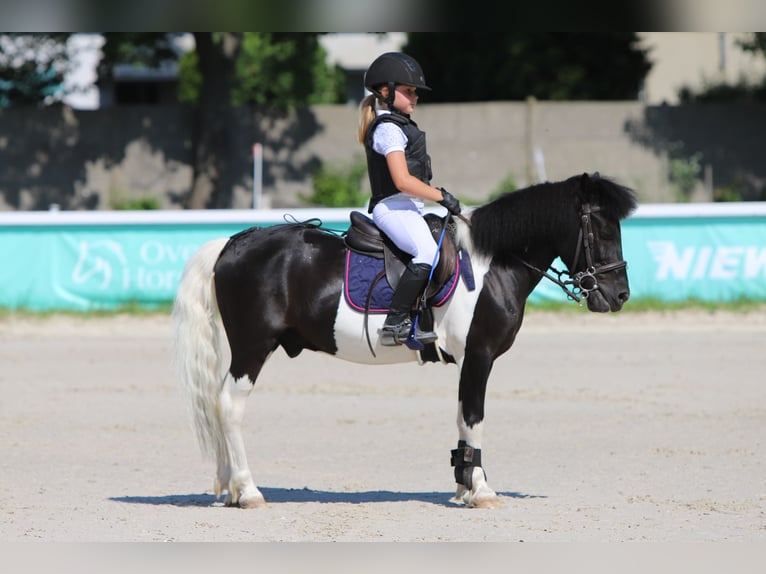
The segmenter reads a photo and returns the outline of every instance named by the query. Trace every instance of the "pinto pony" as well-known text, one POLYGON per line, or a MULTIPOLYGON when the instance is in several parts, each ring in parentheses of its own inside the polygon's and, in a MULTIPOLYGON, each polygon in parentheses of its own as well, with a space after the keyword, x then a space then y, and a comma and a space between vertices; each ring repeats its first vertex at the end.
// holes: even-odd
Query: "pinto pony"
MULTIPOLYGON (((266 360, 280 345, 291 358, 307 349, 365 365, 420 361, 418 352, 405 346, 385 347, 378 344, 378 332, 386 315, 368 315, 350 307, 344 296, 345 265, 348 248, 343 238, 307 222, 248 229, 228 239, 210 240, 189 259, 179 285, 173 311, 176 365, 189 398, 200 446, 217 460, 216 497, 226 491, 225 504, 249 508, 265 505, 265 500, 253 480, 246 457, 241 425, 246 401, 266 360)), ((633 191, 597 174, 585 174, 562 181, 544 183, 503 195, 455 220, 455 237, 443 240, 470 257, 474 281, 459 280, 448 302, 431 310, 439 360, 457 366, 459 377, 457 414, 458 442, 451 458, 457 488, 453 503, 489 508, 499 504, 499 498, 487 483, 481 455, 486 384, 494 361, 511 347, 521 326, 526 300, 544 276, 556 282, 575 300, 585 299, 588 309, 595 312, 619 311, 630 296, 628 278, 622 254, 620 222, 637 207, 633 191), (550 266, 558 256, 568 271, 549 273, 550 266)))

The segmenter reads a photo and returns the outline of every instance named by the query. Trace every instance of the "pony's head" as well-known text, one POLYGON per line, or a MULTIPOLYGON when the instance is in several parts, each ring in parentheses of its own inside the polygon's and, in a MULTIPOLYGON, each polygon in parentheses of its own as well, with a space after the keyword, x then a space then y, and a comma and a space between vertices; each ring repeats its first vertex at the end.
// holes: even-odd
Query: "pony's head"
POLYGON ((579 221, 574 251, 571 255, 562 257, 575 285, 586 299, 589 310, 597 312, 619 311, 630 295, 626 263, 623 259, 620 221, 629 215, 638 205, 633 191, 595 173, 571 178, 567 181, 574 184, 579 221))
POLYGON ((628 279, 622 255, 620 222, 636 208, 636 199, 633 191, 595 173, 572 177, 564 181, 540 183, 524 189, 508 193, 489 203, 474 210, 471 214, 471 240, 476 251, 491 258, 497 264, 503 266, 516 266, 522 264, 541 273, 557 256, 564 262, 572 279, 571 283, 587 301, 588 309, 599 312, 618 311, 629 297, 628 279))

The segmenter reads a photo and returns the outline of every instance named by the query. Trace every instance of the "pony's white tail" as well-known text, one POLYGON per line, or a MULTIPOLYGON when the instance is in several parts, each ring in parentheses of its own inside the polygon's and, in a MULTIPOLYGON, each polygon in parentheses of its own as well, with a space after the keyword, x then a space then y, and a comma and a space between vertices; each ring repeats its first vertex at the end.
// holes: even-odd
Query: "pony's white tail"
POLYGON ((188 261, 179 284, 172 314, 175 336, 174 360, 176 369, 188 397, 193 421, 200 446, 204 453, 219 457, 227 451, 218 410, 218 399, 227 367, 224 363, 226 338, 216 300, 213 269, 219 255, 227 242, 226 238, 213 240, 203 245, 188 261))

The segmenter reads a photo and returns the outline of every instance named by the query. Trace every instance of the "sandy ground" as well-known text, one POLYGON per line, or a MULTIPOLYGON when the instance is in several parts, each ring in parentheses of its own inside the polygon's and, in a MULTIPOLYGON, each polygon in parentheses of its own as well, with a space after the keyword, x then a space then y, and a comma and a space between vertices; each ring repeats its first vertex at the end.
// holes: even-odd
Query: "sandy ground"
POLYGON ((496 364, 490 381, 483 455, 490 485, 503 496, 503 507, 493 510, 464 509, 447 504, 454 488, 448 453, 456 444, 456 368, 444 365, 372 367, 354 365, 309 352, 294 360, 278 353, 267 366, 247 407, 246 437, 251 467, 269 505, 262 511, 226 508, 212 496, 213 464, 201 457, 170 362, 169 317, 54 318, 0 318, 0 460, 0 539, 76 542, 143 541, 538 541, 609 542, 766 541, 766 310, 740 314, 693 312, 594 315, 584 312, 554 314, 530 313, 513 349, 496 364))

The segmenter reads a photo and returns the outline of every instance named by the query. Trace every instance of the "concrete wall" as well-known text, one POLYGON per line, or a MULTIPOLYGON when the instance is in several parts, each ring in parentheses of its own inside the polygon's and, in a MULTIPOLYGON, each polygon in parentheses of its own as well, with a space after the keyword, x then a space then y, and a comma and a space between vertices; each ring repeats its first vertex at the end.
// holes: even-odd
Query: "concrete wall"
MULTIPOLYGON (((502 180, 511 175, 520 187, 535 182, 540 175, 554 181, 579 173, 598 171, 636 189, 642 202, 673 202, 675 189, 668 181, 668 151, 680 157, 697 156, 707 169, 708 189, 699 182, 696 199, 709 200, 712 187, 736 186, 746 194, 744 199, 766 199, 766 167, 762 150, 766 148, 766 106, 747 105, 646 106, 638 102, 499 102, 463 104, 421 104, 413 117, 427 133, 435 176, 434 181, 463 199, 484 202, 502 180)), ((109 209, 114 202, 130 197, 157 197, 163 209, 181 208, 192 181, 193 113, 189 108, 145 106, 79 111, 63 108, 0 110, 0 210, 46 209, 55 202, 63 209, 109 209)), ((357 109, 349 106, 318 106, 281 117, 242 114, 241 129, 233 135, 227 152, 238 178, 225 205, 241 209, 252 206, 252 142, 264 143, 264 198, 273 208, 302 206, 300 196, 311 194, 311 174, 320 163, 342 165, 363 160, 363 150, 356 141, 357 109)))
MULTIPOLYGON (((426 132, 433 168, 435 185, 443 186, 455 195, 481 202, 485 200, 505 178, 512 176, 519 187, 536 182, 540 174, 534 156, 536 149, 543 153, 544 175, 549 180, 564 179, 577 173, 599 171, 639 190, 645 201, 665 201, 669 193, 665 174, 667 170, 662 154, 633 140, 626 131, 627 124, 641 122, 645 108, 639 103, 584 103, 500 102, 496 103, 434 104, 419 106, 413 117, 426 132)), ((357 109, 338 106, 319 106, 314 108, 318 123, 325 128, 305 143, 305 153, 315 155, 328 162, 347 162, 356 155, 363 162, 363 149, 355 141, 357 109)), ((283 191, 297 192, 301 184, 283 183, 283 191)))

